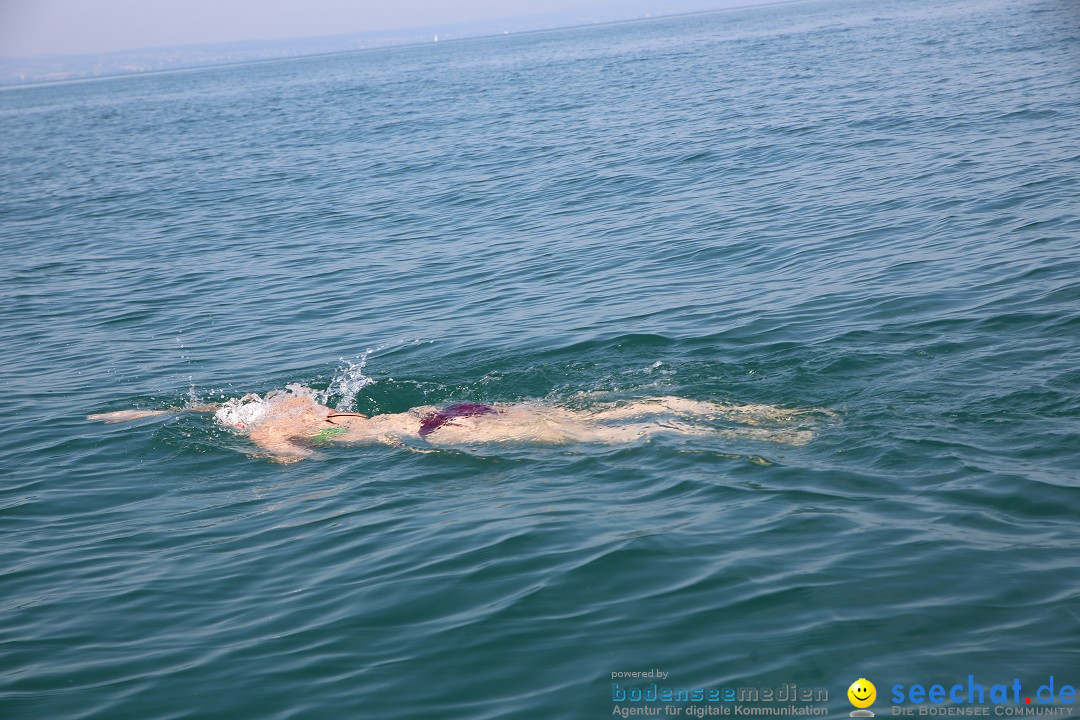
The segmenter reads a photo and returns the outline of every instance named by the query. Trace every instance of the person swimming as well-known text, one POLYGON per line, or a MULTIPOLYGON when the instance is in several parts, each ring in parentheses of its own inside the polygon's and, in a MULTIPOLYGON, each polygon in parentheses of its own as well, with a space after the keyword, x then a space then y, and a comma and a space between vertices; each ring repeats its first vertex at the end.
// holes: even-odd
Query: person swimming
POLYGON ((446 446, 516 442, 533 444, 624 443, 665 433, 688 436, 747 437, 795 445, 806 444, 813 433, 798 421, 808 414, 833 415, 828 411, 784 409, 766 405, 743 405, 696 401, 671 396, 643 399, 584 411, 535 402, 485 404, 466 402, 439 407, 422 406, 401 413, 367 414, 336 410, 318 401, 308 389, 293 385, 285 391, 273 391, 264 396, 248 394, 219 405, 204 405, 164 410, 133 410, 90 414, 88 421, 122 422, 186 411, 211 412, 219 424, 242 432, 271 459, 280 462, 292 462, 317 455, 318 449, 336 443, 368 444, 381 443, 418 449, 416 445, 446 446), (738 423, 734 428, 715 428, 701 421, 738 423))

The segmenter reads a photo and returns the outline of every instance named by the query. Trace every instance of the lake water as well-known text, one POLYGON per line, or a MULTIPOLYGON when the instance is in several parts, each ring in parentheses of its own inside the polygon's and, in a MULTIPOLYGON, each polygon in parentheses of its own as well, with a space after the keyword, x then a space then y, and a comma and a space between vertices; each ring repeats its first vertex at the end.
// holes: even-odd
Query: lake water
POLYGON ((612 672, 663 669, 671 686, 824 686, 832 716, 850 712, 845 690, 859 676, 874 680, 886 715, 891 685, 919 683, 1080 681, 1080 201, 1080 6, 1067 0, 828 1, 0 92, 1 391, 0 717, 9 718, 603 718, 612 716, 612 672), (832 411, 805 446, 735 437, 660 436, 623 445, 469 447, 422 453, 394 447, 331 447, 318 459, 285 466, 260 458, 245 438, 194 412, 117 426, 87 423, 86 413, 217 401, 295 383, 329 391, 335 405, 391 413, 422 404, 529 400, 582 408, 659 395, 832 411))

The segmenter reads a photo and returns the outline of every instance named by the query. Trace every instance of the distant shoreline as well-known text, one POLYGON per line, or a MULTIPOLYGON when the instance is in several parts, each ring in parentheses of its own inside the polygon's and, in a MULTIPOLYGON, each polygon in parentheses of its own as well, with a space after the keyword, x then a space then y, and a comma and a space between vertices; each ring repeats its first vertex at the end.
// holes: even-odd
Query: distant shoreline
POLYGON ((51 56, 36 58, 0 58, 0 91, 18 90, 144 76, 155 76, 218 68, 228 68, 312 58, 319 58, 391 49, 418 47, 434 43, 432 39, 419 38, 438 35, 440 44, 608 26, 739 11, 750 9, 817 2, 822 0, 774 0, 724 8, 544 27, 497 31, 488 27, 475 33, 448 31, 442 27, 407 29, 352 35, 320 36, 287 40, 247 41, 229 44, 203 44, 154 48, 106 53, 51 56), (34 79, 24 81, 3 79, 3 64, 43 62, 80 61, 87 65, 103 57, 114 57, 116 63, 132 62, 137 56, 170 53, 182 51, 193 52, 215 48, 220 54, 244 52, 236 48, 250 46, 249 52, 278 53, 270 57, 252 57, 235 60, 224 59, 195 62, 177 61, 176 65, 156 68, 127 70, 119 69, 96 73, 89 70, 72 72, 71 77, 34 79), (369 35, 370 46, 293 52, 283 49, 292 43, 362 42, 362 35, 369 35))

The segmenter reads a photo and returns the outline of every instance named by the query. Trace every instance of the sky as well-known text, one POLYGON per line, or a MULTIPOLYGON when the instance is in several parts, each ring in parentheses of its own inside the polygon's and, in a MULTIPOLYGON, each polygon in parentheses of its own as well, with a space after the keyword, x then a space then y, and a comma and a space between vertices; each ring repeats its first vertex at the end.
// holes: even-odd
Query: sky
POLYGON ((637 14, 659 15, 753 4, 762 0, 448 0, 379 0, 375 1, 341 0, 0 0, 0 56, 22 58, 59 54, 87 54, 195 44, 284 39, 468 23, 508 19, 542 18, 554 26, 579 22, 585 19, 622 19, 637 14))

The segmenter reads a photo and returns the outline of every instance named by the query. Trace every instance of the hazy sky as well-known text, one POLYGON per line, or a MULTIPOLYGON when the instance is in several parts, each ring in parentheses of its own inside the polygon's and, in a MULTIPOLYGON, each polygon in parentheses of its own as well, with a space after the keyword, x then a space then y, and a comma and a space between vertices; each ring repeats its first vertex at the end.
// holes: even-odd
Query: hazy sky
POLYGON ((756 0, 473 0, 446 1, 428 0, 359 1, 337 0, 0 0, 0 56, 92 53, 190 44, 290 38, 538 16, 551 17, 557 25, 561 13, 568 20, 593 11, 616 19, 635 13, 666 14, 760 2, 756 0))

